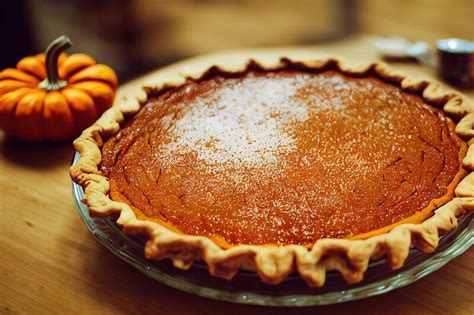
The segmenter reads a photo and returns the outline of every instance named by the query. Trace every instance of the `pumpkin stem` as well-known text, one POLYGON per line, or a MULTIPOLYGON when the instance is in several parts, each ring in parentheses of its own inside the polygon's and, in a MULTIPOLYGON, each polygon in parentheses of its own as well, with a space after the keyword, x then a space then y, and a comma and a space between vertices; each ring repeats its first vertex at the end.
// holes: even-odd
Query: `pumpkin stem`
POLYGON ((51 42, 45 52, 46 56, 46 68, 47 78, 42 81, 39 85, 39 87, 47 91, 58 90, 66 86, 67 82, 59 78, 58 67, 58 60, 61 53, 72 45, 71 40, 67 36, 63 35, 51 42))

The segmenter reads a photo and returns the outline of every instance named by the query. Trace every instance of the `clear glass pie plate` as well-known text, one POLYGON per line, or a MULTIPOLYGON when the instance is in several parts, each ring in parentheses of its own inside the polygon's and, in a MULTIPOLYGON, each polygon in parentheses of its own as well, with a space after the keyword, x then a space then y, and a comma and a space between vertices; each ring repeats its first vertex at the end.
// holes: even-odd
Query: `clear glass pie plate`
MULTIPOLYGON (((432 254, 425 254, 413 249, 402 268, 393 272, 387 265, 384 259, 372 262, 366 273, 363 281, 355 285, 347 285, 338 272, 328 272, 326 283, 322 288, 310 288, 296 275, 291 276, 281 284, 274 286, 263 284, 254 273, 241 271, 230 282, 210 276, 206 267, 203 263, 197 262, 189 270, 185 271, 174 268, 169 261, 151 261, 144 258, 144 240, 139 238, 126 236, 111 218, 99 218, 90 216, 87 206, 81 202, 84 195, 82 187, 73 182, 73 196, 78 212, 86 225, 96 239, 114 254, 148 276, 168 286, 190 293, 209 298, 245 304, 276 306, 303 306, 332 304, 359 299, 382 294, 410 284, 435 271, 470 248, 474 242, 474 224, 473 215, 463 217, 459 221, 459 228, 443 236, 436 252, 432 254)), ((76 151, 73 160, 73 165, 77 160, 79 155, 76 151)))

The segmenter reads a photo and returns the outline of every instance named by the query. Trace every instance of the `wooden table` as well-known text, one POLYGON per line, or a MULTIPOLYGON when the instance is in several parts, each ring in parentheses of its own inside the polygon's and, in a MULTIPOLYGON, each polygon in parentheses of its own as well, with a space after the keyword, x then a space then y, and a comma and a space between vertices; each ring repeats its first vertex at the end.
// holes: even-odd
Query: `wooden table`
MULTIPOLYGON (((179 314, 307 314, 474 314, 474 247, 439 270, 414 284, 381 296, 330 306, 295 309, 279 309, 240 305, 200 298, 165 286, 148 278, 110 253, 95 241, 77 214, 71 196, 71 186, 68 170, 73 153, 72 144, 27 145, 10 140, 0 135, 0 314, 16 313, 49 314, 91 313, 98 314, 106 313, 123 314, 138 313, 179 314)), ((331 52, 363 60, 376 59, 366 36, 349 38, 342 42, 306 48, 306 52, 331 52)), ((395 66, 411 72, 433 75, 430 71, 415 64, 399 64, 395 66)), ((138 82, 123 85, 121 93, 126 93, 126 88, 138 82)), ((198 62, 209 61, 208 56, 198 62)))

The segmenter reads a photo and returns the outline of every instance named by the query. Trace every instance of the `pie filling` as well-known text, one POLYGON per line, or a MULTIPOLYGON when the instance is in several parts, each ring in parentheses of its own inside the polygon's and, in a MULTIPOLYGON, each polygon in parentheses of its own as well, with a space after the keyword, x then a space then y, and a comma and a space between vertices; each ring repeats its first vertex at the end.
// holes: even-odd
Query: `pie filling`
POLYGON ((425 103, 422 98, 373 77, 351 77, 332 71, 317 73, 288 70, 273 72, 249 71, 236 77, 217 76, 198 82, 191 82, 151 98, 135 117, 127 121, 120 132, 106 142, 102 149, 101 170, 111 183, 110 195, 112 199, 128 203, 140 218, 157 221, 182 233, 208 236, 220 244, 310 244, 321 238, 349 238, 381 229, 413 217, 420 221, 430 215, 435 206, 431 201, 438 198, 437 206, 443 202, 442 197, 453 193, 449 188, 464 175, 461 160, 465 152, 464 144, 454 133, 454 124, 439 110, 425 103))

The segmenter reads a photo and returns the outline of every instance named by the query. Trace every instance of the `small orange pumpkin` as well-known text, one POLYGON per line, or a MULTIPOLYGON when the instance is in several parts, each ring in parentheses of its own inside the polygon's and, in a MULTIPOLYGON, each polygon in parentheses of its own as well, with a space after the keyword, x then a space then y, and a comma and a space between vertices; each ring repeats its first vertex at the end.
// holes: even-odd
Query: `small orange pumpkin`
POLYGON ((106 65, 96 63, 94 59, 84 54, 73 54, 68 56, 62 52, 71 46, 70 38, 62 36, 52 42, 48 47, 45 54, 25 57, 18 62, 16 69, 8 68, 0 72, 0 127, 9 135, 28 141, 38 141, 47 140, 58 141, 67 139, 77 135, 84 129, 90 125, 107 109, 112 105, 118 83, 117 77, 114 71, 106 65))

